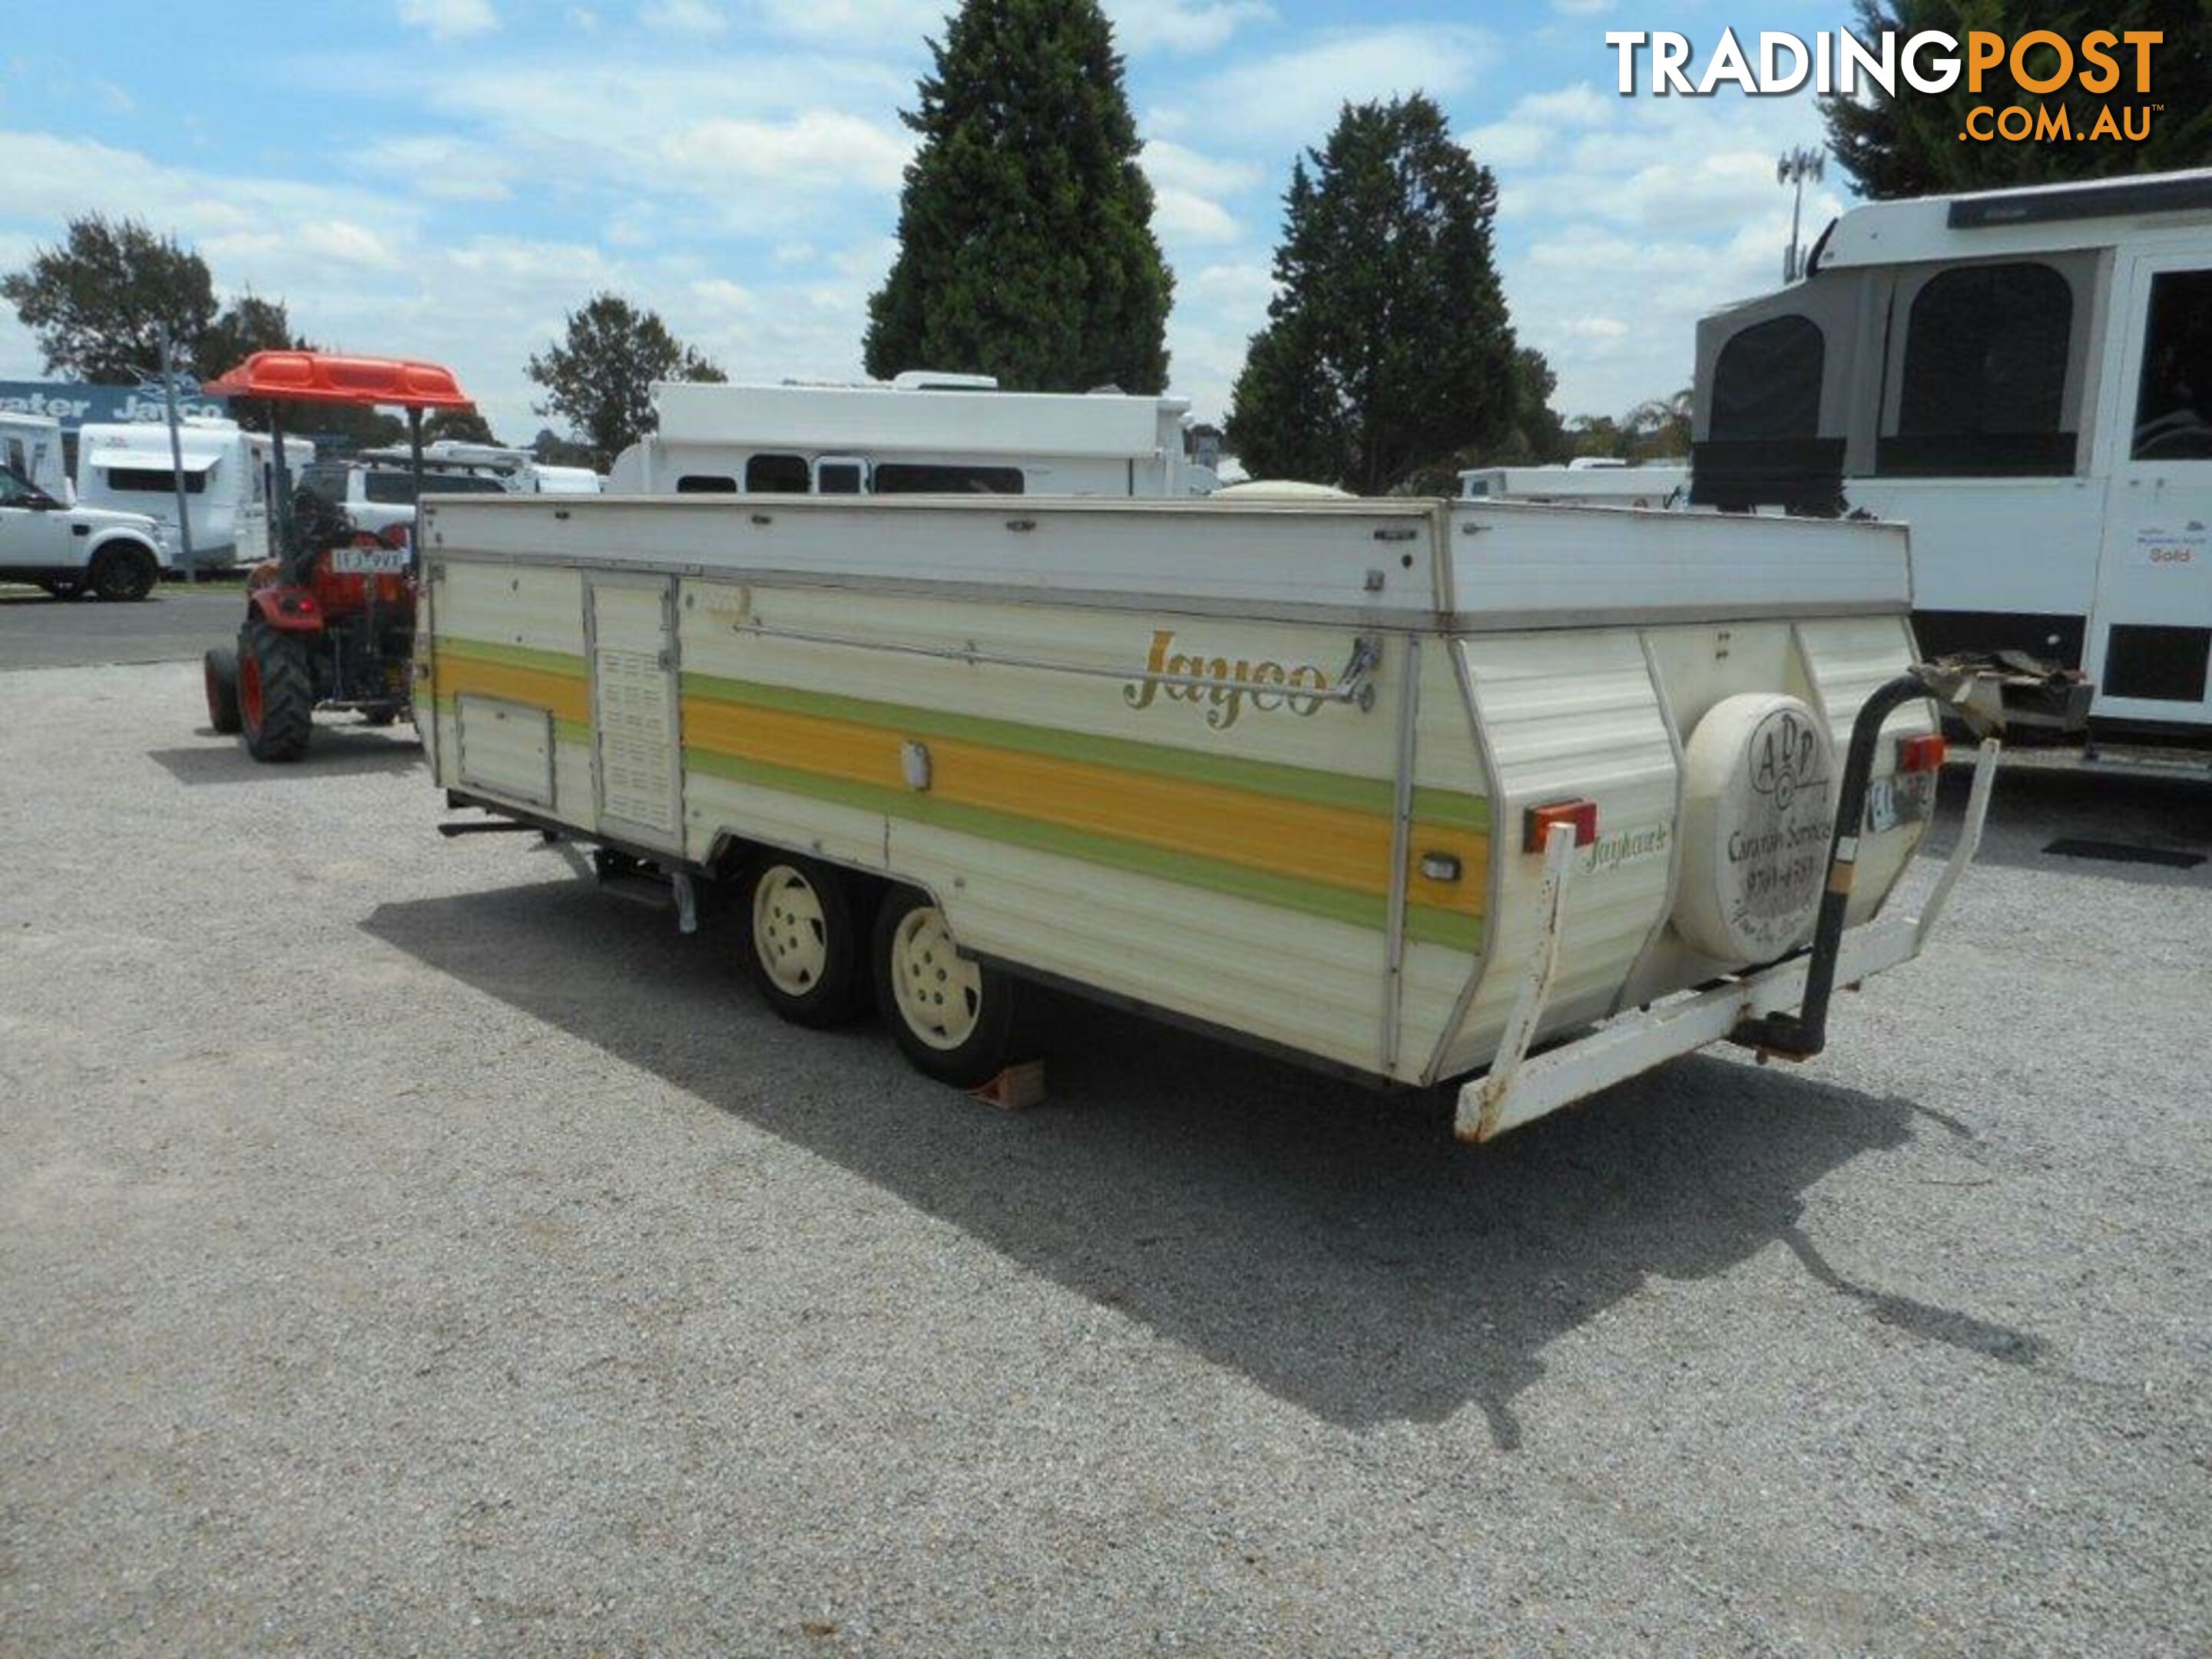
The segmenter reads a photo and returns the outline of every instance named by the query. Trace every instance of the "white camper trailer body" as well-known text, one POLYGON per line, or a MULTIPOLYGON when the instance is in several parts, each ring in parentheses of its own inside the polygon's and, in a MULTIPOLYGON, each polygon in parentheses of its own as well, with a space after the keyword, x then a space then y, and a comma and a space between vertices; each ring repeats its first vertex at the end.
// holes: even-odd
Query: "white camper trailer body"
POLYGON ((1028 393, 996 391, 988 377, 913 375, 886 384, 853 386, 661 383, 653 387, 658 430, 617 458, 606 486, 613 493, 1000 494, 1171 499, 1211 493, 1214 475, 1185 457, 1186 399, 1106 393, 1028 393))
MULTIPOLYGON (((1728 1033, 1745 1013, 1790 1004, 1805 982, 1802 916, 1825 880, 1834 752, 1863 702, 1911 662, 1905 534, 1896 527, 1420 501, 1119 502, 606 497, 566 505, 526 497, 443 498, 427 507, 417 690, 435 776, 454 799, 623 851, 686 884, 793 858, 862 888, 926 894, 964 962, 1079 988, 1370 1077, 1414 1085, 1493 1068, 1462 1096, 1462 1130, 1486 1135, 1728 1033), (1600 1036, 1519 1062, 1528 1049, 1596 1023, 1600 1036)), ((1893 744, 1933 729, 1929 705, 1910 702, 1885 726, 1843 955, 1850 980, 1911 956, 1921 932, 1885 906, 1921 835, 1931 776, 1899 776, 1893 744)))
POLYGON ((1696 501, 1733 507, 1825 495, 1912 529, 1916 627, 1924 650, 2018 650, 2084 672, 2097 688, 2090 719, 2099 727, 2212 739, 2212 169, 1869 205, 1844 215, 1816 248, 1807 280, 1705 319, 1698 330, 1696 501))
MULTIPOLYGON (((180 423, 179 433, 194 566, 252 565, 270 556, 270 499, 274 488, 272 441, 266 434, 245 431, 234 421, 191 416, 180 423)), ((151 422, 87 425, 79 431, 76 489, 85 505, 143 514, 161 521, 181 567, 182 541, 176 522, 175 463, 167 425, 151 422)), ((287 443, 287 464, 294 477, 313 458, 312 446, 292 439, 287 443)))

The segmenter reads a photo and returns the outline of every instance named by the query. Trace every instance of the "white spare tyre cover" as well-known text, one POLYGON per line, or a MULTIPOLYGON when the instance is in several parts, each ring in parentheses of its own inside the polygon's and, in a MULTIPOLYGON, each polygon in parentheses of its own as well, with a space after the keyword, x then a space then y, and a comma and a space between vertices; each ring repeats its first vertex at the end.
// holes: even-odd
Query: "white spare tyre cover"
POLYGON ((1680 892, 1672 917, 1678 930, 1696 950, 1734 965, 1765 962, 1801 945, 1811 930, 1825 881, 1838 774, 1828 732, 1805 702, 1781 693, 1751 693, 1731 696, 1717 704, 1698 725, 1686 747, 1680 892))

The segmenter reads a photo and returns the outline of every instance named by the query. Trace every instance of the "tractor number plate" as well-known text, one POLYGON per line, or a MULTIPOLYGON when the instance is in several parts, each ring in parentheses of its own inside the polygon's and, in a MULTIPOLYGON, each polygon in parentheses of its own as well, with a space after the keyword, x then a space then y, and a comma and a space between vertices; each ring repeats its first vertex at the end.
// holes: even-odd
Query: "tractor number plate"
POLYGON ((404 574, 409 568, 409 554, 406 549, 352 547, 342 547, 331 550, 331 568, 336 574, 404 574))

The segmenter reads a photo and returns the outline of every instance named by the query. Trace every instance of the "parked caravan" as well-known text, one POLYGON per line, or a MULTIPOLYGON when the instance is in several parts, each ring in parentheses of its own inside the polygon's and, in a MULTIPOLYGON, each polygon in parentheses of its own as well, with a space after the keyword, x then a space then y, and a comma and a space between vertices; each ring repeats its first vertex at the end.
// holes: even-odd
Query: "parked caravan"
POLYGON ((1179 502, 921 497, 899 500, 450 497, 426 504, 416 700, 435 779, 454 804, 593 844, 610 881, 656 884, 688 926, 709 884, 733 892, 732 938, 769 1005, 799 1024, 830 1024, 873 1000, 908 1057, 933 1077, 975 1086, 1021 1059, 1024 984, 1066 985, 1372 1079, 1416 1085, 1481 1072, 1461 1093, 1461 1132, 1486 1138, 1673 1056, 1723 1039, 1801 1058, 1820 1048, 1829 990, 1911 957, 1975 842, 1988 768, 1942 884, 1911 917, 1893 890, 1924 832, 1942 749, 1929 693, 1972 690, 1912 671, 1905 532, 1891 526, 1483 503, 1290 497, 1179 502))
POLYGON ((1103 392, 1080 394, 1007 392, 988 376, 945 376, 912 373, 889 382, 856 386, 661 383, 653 388, 658 429, 617 459, 606 487, 614 493, 757 493, 840 495, 973 494, 1173 498, 1208 494, 1216 486, 1213 473, 1186 456, 1187 399, 1103 392))
POLYGON ((1686 492, 1690 471, 1686 465, 1649 463, 1637 465, 1597 458, 1580 458, 1563 465, 1495 467, 1462 471, 1459 475, 1462 498, 1657 508, 1672 505, 1686 492))
POLYGON ((52 499, 65 503, 74 502, 73 487, 67 477, 59 422, 54 418, 0 411, 0 467, 14 472, 20 479, 52 499))
MULTIPOLYGON (((255 565, 270 554, 269 503, 274 487, 271 441, 264 434, 245 431, 234 421, 195 416, 181 422, 178 434, 195 566, 255 565)), ((176 464, 169 428, 161 422, 86 425, 79 431, 76 489, 83 504, 146 514, 165 525, 169 545, 182 550, 176 522, 176 464)), ((313 459, 312 447, 295 439, 288 447, 294 467, 313 459)))
POLYGON ((2092 732, 2212 740, 2212 169, 1872 204, 1847 212, 1819 240, 1802 282, 1708 317, 1698 325, 1692 500, 1713 507, 1863 512, 1911 524, 1916 629, 1923 651, 2014 651, 2085 674, 2095 687, 2092 732))

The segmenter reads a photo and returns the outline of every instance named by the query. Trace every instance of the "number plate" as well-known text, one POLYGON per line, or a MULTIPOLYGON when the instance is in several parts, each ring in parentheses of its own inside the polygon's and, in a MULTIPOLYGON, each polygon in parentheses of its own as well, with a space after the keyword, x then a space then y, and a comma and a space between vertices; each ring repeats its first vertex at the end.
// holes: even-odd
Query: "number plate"
POLYGON ((1871 833, 1880 833, 1902 824, 1923 821, 1929 816, 1934 793, 1935 773, 1924 772, 1869 781, 1867 806, 1867 830, 1871 833))
POLYGON ((409 566, 409 555, 406 549, 351 547, 332 549, 330 554, 333 573, 343 574, 405 574, 409 566))

